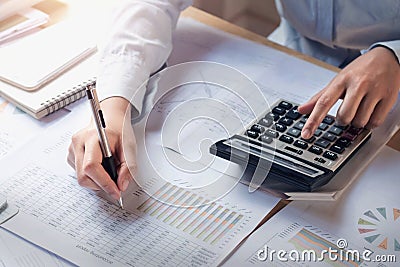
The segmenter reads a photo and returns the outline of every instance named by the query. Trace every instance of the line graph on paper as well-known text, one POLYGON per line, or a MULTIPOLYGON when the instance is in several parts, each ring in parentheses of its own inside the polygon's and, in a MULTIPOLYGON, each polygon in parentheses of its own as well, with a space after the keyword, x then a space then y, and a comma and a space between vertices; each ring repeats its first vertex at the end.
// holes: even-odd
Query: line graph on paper
POLYGON ((243 224, 245 224, 249 216, 251 216, 251 211, 240 209, 236 206, 230 206, 229 203, 219 203, 218 201, 208 204, 209 200, 192 192, 168 183, 167 183, 157 191, 153 197, 149 197, 141 203, 137 209, 160 221, 186 233, 196 238, 212 245, 217 244, 243 224))
MULTIPOLYGON (((257 115, 254 109, 254 105, 250 106, 247 102, 250 98, 244 93, 240 96, 222 86, 210 83, 194 82, 196 83, 185 84, 176 88, 165 95, 159 100, 149 114, 145 130, 145 145, 147 150, 152 151, 151 147, 154 143, 154 138, 164 148, 170 149, 182 155, 187 161, 194 162, 203 162, 205 167, 214 160, 208 152, 210 145, 220 140, 229 138, 232 135, 242 131, 255 119, 257 115)), ((174 160, 173 163, 183 169, 187 169, 174 160)), ((265 106, 257 99, 258 106, 265 106)), ((149 157, 154 157, 154 153, 149 157)), ((171 161, 170 157, 165 157, 171 161)), ((153 158, 152 162, 157 162, 153 158)), ((256 110, 262 109, 257 107, 256 110)))
MULTIPOLYGON (((165 118, 181 104, 187 102, 195 103, 196 100, 200 100, 201 106, 197 107, 200 109, 214 108, 212 106, 208 107, 210 101, 201 101, 203 99, 211 99, 215 101, 219 101, 227 106, 225 109, 216 109, 212 112, 219 114, 218 117, 223 118, 227 121, 234 121, 238 119, 245 124, 251 123, 249 122, 256 117, 252 109, 248 104, 245 99, 242 99, 224 87, 206 82, 202 83, 196 83, 186 84, 178 87, 174 90, 170 92, 161 99, 154 108, 149 117, 151 121, 165 121, 165 118)), ((190 125, 193 132, 199 129, 206 129, 217 136, 225 135, 226 133, 221 127, 215 124, 211 124, 209 120, 195 120, 192 125, 190 125)), ((183 118, 187 116, 182 112, 181 117, 183 118)), ((189 113, 192 110, 188 110, 189 113)))
MULTIPOLYGON (((174 183, 173 178, 180 177, 182 183, 186 187, 196 188, 209 186, 219 181, 222 172, 215 171, 235 168, 227 161, 217 160, 209 151, 210 146, 220 140, 225 139, 244 130, 251 121, 256 119, 256 113, 253 106, 265 106, 259 98, 254 96, 250 96, 246 86, 241 87, 245 92, 238 93, 213 83, 194 82, 175 87, 158 99, 154 99, 155 104, 149 112, 149 105, 145 105, 148 116, 142 130, 136 130, 144 134, 143 142, 138 145, 138 150, 143 149, 149 159, 142 164, 150 162, 152 166, 158 165, 154 172, 166 182, 174 183)), ((235 177, 240 177, 240 170, 236 170, 235 177)), ((137 176, 137 181, 141 186, 145 181, 139 181, 137 176)), ((218 196, 224 195, 227 191, 223 191, 218 196)))

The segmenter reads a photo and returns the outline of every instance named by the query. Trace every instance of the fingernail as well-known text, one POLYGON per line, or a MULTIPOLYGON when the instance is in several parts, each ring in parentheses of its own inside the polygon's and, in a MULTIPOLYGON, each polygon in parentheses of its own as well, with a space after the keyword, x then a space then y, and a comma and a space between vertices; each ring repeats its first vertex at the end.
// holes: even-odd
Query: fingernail
POLYGON ((124 180, 122 184, 122 191, 126 191, 127 187, 128 189, 129 184, 129 180, 124 180))
POLYGON ((310 131, 307 127, 307 129, 303 129, 302 133, 302 137, 305 139, 309 139, 311 136, 310 137, 311 133, 310 131))

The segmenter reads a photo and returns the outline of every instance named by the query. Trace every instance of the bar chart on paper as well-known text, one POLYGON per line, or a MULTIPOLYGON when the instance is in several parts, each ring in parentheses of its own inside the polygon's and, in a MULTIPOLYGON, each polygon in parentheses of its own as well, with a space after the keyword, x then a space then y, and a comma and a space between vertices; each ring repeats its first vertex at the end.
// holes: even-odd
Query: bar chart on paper
POLYGON ((244 209, 239 209, 235 206, 231 206, 227 203, 210 202, 208 199, 186 190, 178 187, 169 183, 167 183, 157 191, 153 197, 147 198, 144 202, 139 205, 137 209, 179 230, 181 230, 200 240, 213 245, 218 243, 234 229, 241 224, 246 223, 246 217, 251 216, 251 211, 244 209))
MULTIPOLYGON (((305 226, 300 228, 302 229, 294 235, 289 241, 297 250, 301 252, 305 250, 309 250, 316 251, 317 255, 321 255, 322 251, 328 251, 333 249, 337 251, 337 253, 333 253, 334 256, 339 258, 339 251, 341 250, 336 244, 336 239, 329 234, 322 231, 315 227, 311 226, 305 226)), ((356 261, 352 260, 344 261, 336 260, 338 261, 330 261, 327 255, 323 261, 333 266, 360 266, 363 261, 356 261)))
POLYGON ((8 192, 10 200, 22 207, 22 211, 52 230, 56 230, 63 234, 65 238, 75 240, 77 248, 103 259, 107 264, 114 263, 135 266, 136 264, 147 265, 167 264, 177 266, 186 266, 192 260, 202 258, 205 265, 211 264, 219 255, 208 248, 191 240, 180 234, 178 230, 174 232, 153 220, 121 209, 105 200, 96 198, 92 192, 78 187, 75 180, 71 178, 59 176, 49 170, 42 167, 32 165, 19 172, 14 177, 14 181, 2 184, 3 188, 8 192), (36 177, 29 181, 28 177, 36 177), (65 197, 70 199, 61 200, 65 197))
MULTIPOLYGON (((238 207, 225 198, 205 205, 207 199, 167 183, 159 191, 161 196, 168 192, 168 199, 178 203, 182 202, 192 205, 191 207, 181 207, 168 205, 153 197, 143 198, 135 212, 124 211, 106 200, 97 198, 93 193, 80 187, 72 177, 58 175, 45 167, 33 164, 27 166, 15 174, 12 178, 2 183, 0 192, 7 192, 9 199, 21 208, 21 212, 30 218, 30 224, 43 230, 37 232, 50 231, 55 232, 65 241, 45 245, 53 252, 79 265, 86 265, 83 261, 93 256, 110 265, 145 266, 161 265, 172 266, 207 266, 217 264, 260 220, 256 212, 238 207)), ((31 237, 39 242, 42 236, 38 234, 31 237)), ((241 191, 235 193, 242 196, 246 189, 244 186, 241 191)), ((17 232, 22 235, 26 234, 24 228, 17 232)))

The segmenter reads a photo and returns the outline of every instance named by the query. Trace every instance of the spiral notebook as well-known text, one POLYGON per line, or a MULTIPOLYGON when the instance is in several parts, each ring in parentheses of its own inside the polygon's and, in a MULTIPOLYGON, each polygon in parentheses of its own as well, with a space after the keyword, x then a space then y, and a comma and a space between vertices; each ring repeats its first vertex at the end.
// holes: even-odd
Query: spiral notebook
POLYGON ((78 32, 74 24, 60 23, 45 29, 34 35, 21 40, 0 49, 0 57, 2 61, 0 68, 0 96, 35 118, 39 119, 62 108, 71 103, 85 96, 84 83, 95 76, 97 63, 96 46, 91 35, 81 28, 78 32))
POLYGON ((40 119, 47 115, 56 111, 85 96, 85 87, 86 83, 94 79, 95 74, 94 70, 96 65, 95 55, 80 63, 51 82, 41 89, 34 92, 26 91, 4 82, 0 82, 0 96, 12 103, 19 108, 36 119, 40 119))

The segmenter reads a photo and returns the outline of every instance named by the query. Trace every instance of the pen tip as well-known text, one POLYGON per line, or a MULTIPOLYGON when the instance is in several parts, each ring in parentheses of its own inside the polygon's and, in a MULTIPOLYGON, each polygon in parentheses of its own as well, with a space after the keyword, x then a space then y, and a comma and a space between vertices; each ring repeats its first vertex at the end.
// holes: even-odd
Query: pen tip
POLYGON ((122 197, 120 197, 118 201, 121 208, 124 209, 123 202, 122 201, 122 197))

